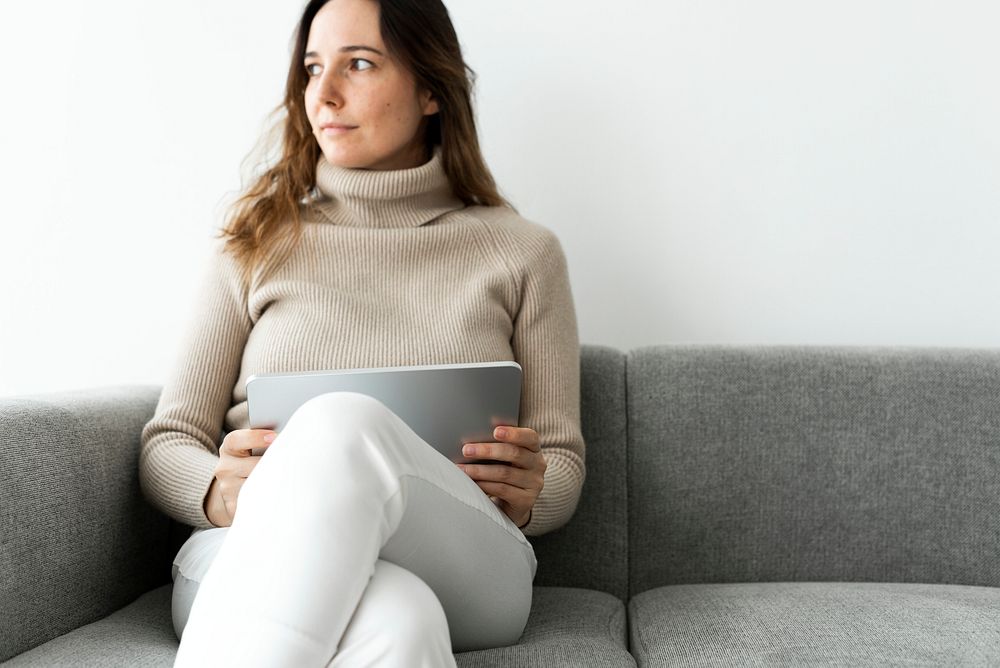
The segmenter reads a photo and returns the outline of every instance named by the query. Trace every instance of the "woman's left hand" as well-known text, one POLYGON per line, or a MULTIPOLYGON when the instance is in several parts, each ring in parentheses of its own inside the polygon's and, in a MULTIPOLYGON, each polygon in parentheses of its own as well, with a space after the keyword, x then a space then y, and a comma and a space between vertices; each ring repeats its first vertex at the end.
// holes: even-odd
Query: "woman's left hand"
POLYGON ((489 443, 467 443, 463 448, 463 455, 469 458, 497 460, 508 464, 458 464, 477 484, 486 494, 500 500, 499 507, 517 526, 522 527, 528 522, 532 508, 543 486, 546 463, 541 453, 539 436, 533 429, 525 427, 501 426, 494 429, 494 438, 501 442, 489 443))

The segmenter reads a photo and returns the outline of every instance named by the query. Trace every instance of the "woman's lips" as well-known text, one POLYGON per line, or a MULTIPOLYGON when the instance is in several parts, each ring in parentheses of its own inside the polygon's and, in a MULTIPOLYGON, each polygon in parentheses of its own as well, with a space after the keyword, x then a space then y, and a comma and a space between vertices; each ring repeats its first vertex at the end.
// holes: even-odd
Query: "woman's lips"
POLYGON ((321 129, 324 135, 336 135, 343 134, 347 132, 357 128, 351 127, 326 127, 321 129))

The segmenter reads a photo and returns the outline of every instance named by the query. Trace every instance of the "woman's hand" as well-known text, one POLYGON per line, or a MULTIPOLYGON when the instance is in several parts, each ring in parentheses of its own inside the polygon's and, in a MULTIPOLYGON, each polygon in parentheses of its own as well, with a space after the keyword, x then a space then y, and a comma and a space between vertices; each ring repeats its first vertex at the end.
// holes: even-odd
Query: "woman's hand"
POLYGON ((276 436, 276 431, 264 429, 240 429, 227 433, 219 449, 219 461, 215 469, 215 477, 209 489, 205 503, 206 514, 211 522, 217 526, 231 526, 236 510, 238 497, 244 483, 263 455, 253 455, 251 450, 258 449, 265 450, 276 436))
POLYGON ((494 430, 494 436, 500 443, 468 443, 463 448, 463 455, 470 458, 497 460, 508 464, 458 464, 477 484, 486 494, 500 500, 499 507, 517 526, 522 527, 529 521, 531 510, 543 486, 546 463, 540 449, 538 433, 526 427, 500 426, 494 430))

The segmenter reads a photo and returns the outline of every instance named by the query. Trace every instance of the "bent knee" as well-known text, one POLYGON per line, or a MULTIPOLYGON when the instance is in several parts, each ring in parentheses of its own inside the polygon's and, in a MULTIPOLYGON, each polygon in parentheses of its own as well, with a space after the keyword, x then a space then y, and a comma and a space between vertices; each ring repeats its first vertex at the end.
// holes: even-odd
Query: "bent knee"
MULTIPOLYGON (((405 422, 379 400, 364 394, 349 392, 330 392, 313 397, 298 407, 269 449, 272 461, 285 461, 299 476, 318 475, 326 484, 333 478, 350 480, 360 488, 375 480, 396 487, 397 471, 395 466, 408 456, 410 440, 405 422)), ((254 477, 260 476, 256 470, 246 484, 252 484, 254 477)), ((349 487, 340 487, 340 493, 349 494, 349 487)))
POLYGON ((345 433, 367 428, 383 421, 393 413, 384 403, 368 395, 355 392, 338 391, 321 394, 306 401, 297 408, 289 419, 286 429, 294 423, 307 420, 314 425, 318 424, 334 433, 345 433))

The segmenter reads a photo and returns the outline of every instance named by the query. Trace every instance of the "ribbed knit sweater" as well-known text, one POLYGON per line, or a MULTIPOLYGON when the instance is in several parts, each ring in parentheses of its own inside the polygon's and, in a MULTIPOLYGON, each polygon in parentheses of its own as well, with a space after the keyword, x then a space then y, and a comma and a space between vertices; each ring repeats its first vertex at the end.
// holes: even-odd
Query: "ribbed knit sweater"
POLYGON ((523 369, 519 424, 536 430, 547 465, 544 484, 523 533, 537 536, 562 526, 575 510, 586 471, 579 414, 579 346, 576 318, 564 253, 555 233, 505 207, 466 206, 454 195, 442 165, 440 147, 435 147, 431 160, 415 168, 383 171, 346 168, 330 164, 322 155, 317 164, 318 212, 305 217, 301 239, 275 269, 243 282, 233 259, 219 240, 204 272, 183 342, 152 417, 141 432, 140 481, 145 498, 167 515, 192 527, 212 527, 203 506, 218 460, 219 445, 228 431, 249 428, 245 383, 252 374, 515 360, 523 369))

